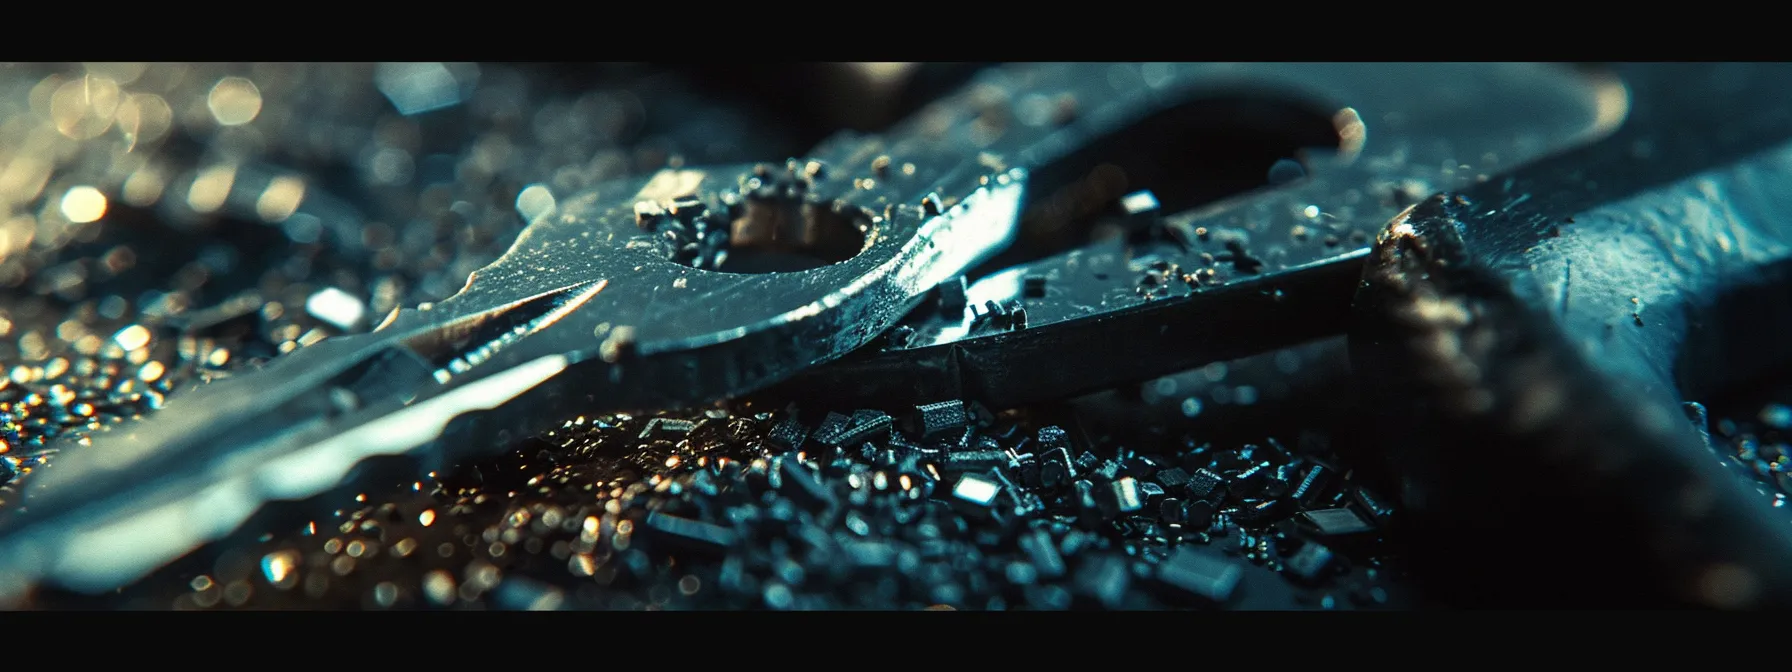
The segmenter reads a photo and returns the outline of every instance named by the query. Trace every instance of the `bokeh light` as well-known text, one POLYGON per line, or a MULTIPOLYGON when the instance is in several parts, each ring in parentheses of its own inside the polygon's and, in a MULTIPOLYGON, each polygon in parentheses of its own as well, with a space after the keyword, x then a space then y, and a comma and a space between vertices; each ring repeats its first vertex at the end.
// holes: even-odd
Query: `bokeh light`
POLYGON ((70 139, 84 140, 100 136, 112 126, 121 103, 121 90, 116 82, 105 77, 84 76, 66 82, 56 89, 50 100, 50 113, 59 132, 70 139))
POLYGON ((60 206, 61 214, 71 222, 78 223, 87 223, 96 221, 105 215, 108 205, 107 197, 95 187, 82 185, 75 187, 66 192, 61 201, 60 206))
POLYGON ((260 113, 262 106, 261 92, 253 82, 243 77, 224 77, 212 88, 207 99, 207 105, 214 118, 222 126, 236 126, 246 124, 254 120, 260 113))

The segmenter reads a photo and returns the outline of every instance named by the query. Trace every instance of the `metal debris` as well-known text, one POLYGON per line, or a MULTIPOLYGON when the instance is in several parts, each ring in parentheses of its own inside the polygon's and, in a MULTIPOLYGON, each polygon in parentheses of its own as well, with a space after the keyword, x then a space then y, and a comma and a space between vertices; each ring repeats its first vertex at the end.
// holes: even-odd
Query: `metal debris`
POLYGON ((1341 536, 1372 531, 1375 528, 1348 508, 1339 508, 1303 512, 1298 516, 1298 520, 1324 536, 1341 536))
POLYGON ((1214 602, 1224 602, 1230 598, 1242 575, 1240 568, 1225 560, 1210 553, 1190 548, 1177 549, 1168 560, 1158 566, 1156 577, 1159 581, 1188 595, 1214 602))

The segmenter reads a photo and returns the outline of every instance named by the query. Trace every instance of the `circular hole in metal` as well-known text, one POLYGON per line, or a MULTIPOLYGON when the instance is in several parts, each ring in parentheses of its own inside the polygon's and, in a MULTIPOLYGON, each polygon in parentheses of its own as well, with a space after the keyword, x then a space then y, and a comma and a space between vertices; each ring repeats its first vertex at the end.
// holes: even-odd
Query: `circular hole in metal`
POLYGON ((837 209, 831 204, 806 197, 813 177, 792 167, 781 175, 763 167, 743 181, 740 192, 705 196, 688 196, 666 201, 642 201, 637 204, 637 223, 654 235, 656 243, 669 260, 698 269, 727 273, 752 274, 805 271, 846 261, 860 253, 866 245, 867 217, 857 209, 837 209))
POLYGON ((863 251, 866 240, 858 212, 839 213, 825 205, 775 198, 748 198, 739 206, 728 224, 728 241, 711 271, 746 274, 803 271, 846 261, 863 251))

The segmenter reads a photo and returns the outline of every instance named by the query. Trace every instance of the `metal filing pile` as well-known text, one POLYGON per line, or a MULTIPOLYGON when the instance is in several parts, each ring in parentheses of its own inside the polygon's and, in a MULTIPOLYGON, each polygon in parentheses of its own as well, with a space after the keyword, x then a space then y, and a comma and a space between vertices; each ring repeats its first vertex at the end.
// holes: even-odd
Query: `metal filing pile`
POLYGON ((961 609, 1155 608, 1160 607, 1373 608, 1400 599, 1378 537, 1391 512, 1380 498, 1312 453, 1273 442, 1224 450, 1194 444, 1172 455, 1143 455, 1092 445, 1060 428, 952 401, 921 407, 908 419, 867 410, 800 423, 787 413, 734 416, 719 410, 688 417, 573 419, 563 429, 525 444, 508 458, 358 500, 334 519, 314 521, 293 533, 240 538, 170 567, 118 599, 145 606, 333 607, 914 609, 940 605, 961 609))
POLYGON ((882 412, 831 413, 812 427, 788 417, 773 421, 762 446, 749 460, 720 463, 666 480, 664 503, 650 504, 643 523, 650 547, 705 551, 723 557, 717 580, 729 605, 816 608, 926 606, 1067 608, 1079 605, 1113 608, 1230 604, 1249 573, 1261 599, 1276 600, 1287 588, 1274 577, 1254 576, 1266 569, 1340 594, 1312 595, 1311 603, 1332 605, 1353 589, 1359 604, 1387 601, 1373 568, 1344 584, 1334 581, 1350 569, 1333 549, 1373 539, 1376 519, 1391 513, 1374 497, 1325 464, 1300 457, 1274 443, 1223 452, 1199 446, 1175 456, 1144 456, 1121 450, 1104 457, 1076 447, 1064 428, 1003 421, 953 401, 920 407, 902 429, 882 412))

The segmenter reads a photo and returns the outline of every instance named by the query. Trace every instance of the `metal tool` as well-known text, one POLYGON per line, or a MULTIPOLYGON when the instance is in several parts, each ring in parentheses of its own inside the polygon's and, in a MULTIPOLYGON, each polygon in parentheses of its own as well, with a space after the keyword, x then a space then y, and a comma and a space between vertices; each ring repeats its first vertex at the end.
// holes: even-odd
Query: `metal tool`
MULTIPOLYGON (((1391 107, 1397 93, 1376 67, 1330 65, 1170 66, 1126 80, 1108 65, 1042 65, 999 69, 959 96, 937 104, 883 138, 841 137, 780 168, 669 169, 649 178, 607 185, 539 212, 506 256, 473 275, 460 293, 444 302, 392 313, 371 333, 325 340, 278 359, 260 371, 223 380, 180 394, 152 419, 96 435, 91 446, 67 451, 27 482, 20 508, 0 524, 0 567, 15 586, 45 579, 83 592, 109 590, 236 528, 271 502, 305 500, 378 472, 384 458, 406 472, 439 468, 539 431, 573 414, 693 405, 750 391, 850 351, 880 335, 934 286, 1000 251, 1014 237, 1024 189, 1051 191, 1076 176, 1124 130, 1244 85, 1288 87, 1342 110, 1350 99, 1391 107), (797 272, 738 274, 729 271, 780 268, 793 248, 835 263, 797 272)), ((1529 100, 1548 119, 1538 139, 1544 146, 1589 127, 1583 89, 1571 77, 1522 66, 1414 66, 1408 72, 1438 87, 1472 70, 1497 79, 1543 76, 1529 100)))
POLYGON ((107 590, 236 527, 270 501, 303 500, 350 482, 389 455, 406 470, 444 466, 577 413, 687 405, 745 393, 808 370, 784 390, 899 404, 934 395, 966 395, 1002 406, 1079 392, 1342 331, 1370 232, 1424 193, 1504 182, 1505 170, 1599 139, 1626 118, 1625 85, 1552 65, 1020 65, 997 70, 880 139, 842 137, 781 168, 669 169, 649 179, 604 186, 541 214, 506 257, 474 276, 460 294, 437 305, 394 313, 372 334, 323 341, 282 358, 258 374, 221 381, 178 397, 151 421, 118 428, 67 454, 28 483, 24 511, 0 525, 0 571, 88 591, 107 590), (1287 125, 1291 109, 1313 109, 1341 151, 1309 154, 1297 184, 1162 220, 1191 189, 1172 161, 1176 132, 1211 123, 1287 125), (1123 194, 1123 237, 992 275, 908 317, 879 350, 816 368, 880 337, 934 287, 995 256, 1022 234, 1019 213, 1070 209, 1123 194), (793 247, 838 263, 796 272, 738 275, 750 262, 776 269, 793 247), (1106 165, 1119 167, 1129 188, 1114 194, 1106 165))

